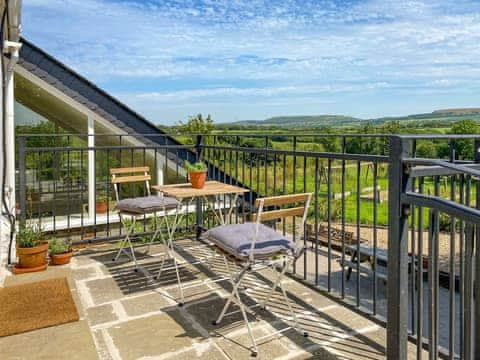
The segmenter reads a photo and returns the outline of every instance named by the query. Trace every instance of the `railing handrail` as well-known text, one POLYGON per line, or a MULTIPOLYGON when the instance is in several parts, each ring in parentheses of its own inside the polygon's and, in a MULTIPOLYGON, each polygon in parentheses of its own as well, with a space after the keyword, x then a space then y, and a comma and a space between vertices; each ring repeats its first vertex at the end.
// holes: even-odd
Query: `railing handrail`
MULTIPOLYGON (((200 150, 201 149, 225 150, 263 154, 267 153, 272 154, 298 156, 304 156, 318 158, 335 159, 340 160, 361 161, 380 162, 389 163, 389 157, 382 155, 359 154, 353 153, 329 152, 325 152, 298 150, 283 150, 263 147, 257 148, 233 146, 213 145, 199 145, 200 150)), ((187 149, 192 150, 199 147, 191 144, 181 145, 168 145, 161 144, 157 145, 143 145, 139 146, 133 145, 120 145, 84 147, 61 146, 33 147, 24 146, 25 153, 40 152, 46 152, 93 151, 126 150, 153 150, 157 149, 174 150, 178 150, 187 149)))
POLYGON ((226 132, 208 133, 165 133, 161 134, 157 133, 137 133, 133 134, 127 133, 101 134, 73 133, 69 133, 53 134, 49 133, 39 134, 32 134, 24 133, 16 134, 17 137, 43 137, 47 136, 56 137, 66 136, 97 137, 113 137, 117 136, 128 137, 142 136, 155 137, 192 136, 229 136, 258 137, 260 138, 280 136, 293 137, 337 137, 360 138, 385 138, 398 137, 407 140, 441 140, 476 139, 480 139, 480 134, 390 134, 378 133, 370 134, 348 133, 303 133, 279 132, 268 134, 253 134, 242 132, 231 132, 226 130, 226 132))
MULTIPOLYGON (((480 171, 461 164, 447 161, 438 159, 422 158, 407 158, 402 160, 403 162, 411 165, 431 165, 443 167, 443 168, 453 170, 459 173, 462 173, 467 175, 471 175, 475 177, 480 177, 480 171)), ((476 163, 471 163, 474 164, 476 163)))
POLYGON ((441 197, 410 192, 405 192, 401 197, 402 203, 416 206, 417 207, 423 207, 433 209, 449 215, 455 218, 461 219, 466 222, 473 223, 480 223, 480 210, 475 209, 470 207, 441 197))
POLYGON ((211 149, 226 150, 246 152, 263 154, 268 153, 273 153, 283 155, 305 156, 322 158, 343 160, 362 161, 372 161, 389 163, 389 157, 384 155, 379 155, 359 154, 353 153, 331 152, 306 151, 304 150, 283 150, 271 148, 248 147, 213 145, 200 145, 204 149, 211 149))
POLYGON ((99 134, 75 133, 60 133, 56 134, 46 133, 34 134, 24 133, 16 134, 17 137, 40 137, 49 136, 53 137, 72 136, 86 137, 95 136, 107 137, 122 136, 127 136, 131 137, 140 136, 161 137, 184 136, 201 136, 205 137, 226 136, 258 137, 260 138, 280 136, 295 137, 341 137, 382 138, 396 136, 392 134, 369 134, 347 133, 340 134, 332 133, 283 133, 261 134, 253 134, 242 132, 232 132, 207 133, 165 133, 161 134, 157 133, 137 133, 133 134, 127 133, 99 134))
POLYGON ((46 152, 55 151, 59 152, 64 151, 89 151, 112 150, 121 150, 125 149, 132 150, 164 149, 194 149, 196 145, 169 145, 160 144, 156 145, 144 145, 140 146, 130 145, 123 145, 101 146, 96 145, 92 147, 85 146, 85 147, 60 146, 46 147, 31 147, 25 146, 25 152, 46 152))

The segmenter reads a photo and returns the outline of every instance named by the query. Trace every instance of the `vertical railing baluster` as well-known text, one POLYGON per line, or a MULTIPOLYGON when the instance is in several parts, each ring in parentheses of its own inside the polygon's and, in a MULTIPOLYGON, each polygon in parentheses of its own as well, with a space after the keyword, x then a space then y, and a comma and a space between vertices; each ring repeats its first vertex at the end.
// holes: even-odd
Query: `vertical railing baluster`
MULTIPOLYGON (((318 211, 319 181, 318 177, 319 165, 319 160, 317 156, 315 159, 315 169, 314 182, 315 180, 314 189, 314 222, 315 230, 314 228, 315 244, 315 285, 318 285, 319 281, 319 262, 318 255, 319 257, 318 248, 318 215, 318 211)), ((307 256, 306 252, 304 256, 305 262, 304 272, 305 274, 305 280, 306 278, 307 271, 306 262, 307 256)), ((306 250, 306 246, 307 248, 306 241, 306 236, 304 236, 305 241, 304 246, 306 250)), ((313 234, 309 234, 310 237, 313 234)))
POLYGON ((21 223, 25 221, 27 217, 27 195, 26 172, 26 140, 24 136, 20 135, 18 138, 18 155, 19 177, 19 197, 20 213, 20 217, 21 223))
POLYGON ((378 237, 378 233, 377 224, 379 195, 378 182, 378 163, 374 161, 373 170, 373 184, 374 188, 373 201, 373 264, 375 264, 373 271, 372 297, 373 302, 373 306, 372 311, 375 316, 377 313, 377 257, 378 237))
MULTIPOLYGON (((477 358, 480 356, 480 225, 478 222, 475 227, 475 266, 474 273, 475 271, 474 296, 474 326, 473 333, 475 337, 474 342, 474 352, 477 358)), ((474 142, 474 159, 475 163, 480 163, 480 139, 476 138, 474 142)), ((475 180, 476 204, 476 209, 480 209, 480 181, 477 177, 475 180)))
POLYGON ((463 329, 464 339, 464 360, 470 360, 476 358, 474 355, 474 323, 473 319, 474 317, 473 304, 474 288, 473 281, 474 283, 473 274, 473 266, 475 230, 474 226, 468 222, 466 226, 465 245, 465 283, 464 287, 465 295, 464 330, 463 329))
MULTIPOLYGON (((439 211, 431 208, 429 219, 429 300, 430 304, 429 309, 429 356, 431 360, 437 359, 438 355, 438 343, 439 325, 438 321, 439 301, 438 295, 439 277, 438 267, 439 235, 439 211)), ((435 196, 439 196, 440 192, 440 176, 434 176, 434 192, 435 196)))
POLYGON ((84 153, 83 149, 80 149, 80 203, 82 207, 81 210, 80 220, 81 230, 80 238, 82 242, 84 239, 84 211, 83 206, 84 196, 83 198, 84 192, 84 162, 84 153))
MULTIPOLYGON (((346 213, 345 192, 346 170, 346 165, 345 160, 346 159, 342 158, 341 169, 341 228, 342 235, 341 242, 341 269, 342 273, 341 286, 341 298, 344 299, 345 297, 345 261, 346 257, 345 250, 345 229, 346 213)), ((342 153, 345 154, 346 152, 346 138, 344 135, 342 139, 343 140, 342 145, 342 153)))
MULTIPOLYGON (((416 322, 417 327, 416 331, 417 335, 417 359, 422 359, 423 357, 422 353, 423 347, 423 321, 424 315, 423 313, 424 309, 423 305, 424 301, 423 280, 423 235, 424 237, 423 228, 423 207, 418 207, 418 256, 417 263, 418 261, 417 278, 417 324, 416 322)), ((423 195, 424 189, 424 179, 422 176, 419 180, 418 188, 419 193, 423 195)))
POLYGON ((357 162, 356 177, 356 250, 357 254, 356 263, 356 304, 358 308, 360 305, 360 283, 361 279, 360 274, 360 264, 361 260, 360 245, 361 238, 360 219, 361 213, 360 208, 361 204, 360 200, 361 186, 361 162, 359 161, 357 162))
MULTIPOLYGON (((415 250, 416 246, 415 241, 415 207, 412 206, 412 210, 410 214, 410 227, 411 225, 410 234, 411 240, 410 253, 411 251, 410 260, 411 267, 410 272, 410 287, 411 289, 410 294, 411 310, 410 308, 411 320, 411 332, 414 336, 416 332, 416 314, 415 307, 416 309, 415 296, 415 250)), ((416 158, 417 154, 417 143, 415 138, 412 142, 412 157, 416 158)), ((416 180, 414 177, 411 181, 411 186, 413 191, 415 191, 416 184, 416 180)))
MULTIPOLYGON (((332 210, 332 192, 331 179, 332 161, 329 157, 327 167, 327 243, 328 241, 327 250, 327 270, 328 274, 327 279, 327 287, 329 292, 331 292, 332 283, 331 279, 332 275, 332 253, 331 232, 332 210)), ((318 229, 315 238, 317 244, 319 240, 318 237, 318 229)))

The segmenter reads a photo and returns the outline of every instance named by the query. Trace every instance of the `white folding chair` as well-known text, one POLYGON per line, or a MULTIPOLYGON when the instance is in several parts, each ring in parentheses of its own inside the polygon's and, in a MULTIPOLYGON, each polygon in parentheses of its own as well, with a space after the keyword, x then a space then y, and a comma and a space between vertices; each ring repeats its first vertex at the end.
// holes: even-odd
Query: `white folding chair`
POLYGON ((176 199, 170 197, 166 197, 161 194, 159 196, 151 195, 150 186, 150 182, 151 178, 148 165, 142 167, 116 168, 110 169, 111 179, 115 192, 117 202, 116 205, 121 223, 125 230, 125 235, 120 244, 119 250, 112 261, 116 261, 123 252, 133 260, 135 265, 135 271, 138 271, 138 263, 131 240, 131 235, 135 227, 137 219, 145 218, 149 214, 153 214, 155 225, 155 231, 148 245, 146 253, 148 253, 151 245, 159 235, 161 240, 165 245, 167 250, 166 253, 174 262, 177 274, 177 278, 180 284, 178 269, 175 256, 173 256, 169 241, 166 240, 162 233, 162 221, 158 222, 159 217, 162 219, 169 235, 170 231, 167 216, 167 211, 178 208, 180 204, 176 199), (140 183, 144 183, 147 196, 120 199, 120 185, 125 184, 140 183), (129 246, 131 257, 124 249, 129 246), (131 223, 127 223, 126 219, 130 219, 131 223))
MULTIPOLYGON (((308 209, 312 197, 312 193, 304 193, 257 199, 255 204, 258 209, 251 222, 240 224, 223 225, 209 230, 205 233, 206 238, 216 246, 224 256, 225 267, 231 274, 232 291, 217 319, 212 322, 217 326, 227 314, 226 313, 231 303, 235 302, 239 307, 246 325, 252 344, 252 356, 258 355, 257 341, 261 339, 255 339, 245 310, 250 310, 243 303, 239 293, 242 282, 247 274, 266 267, 271 267, 277 273, 272 286, 268 291, 260 306, 265 309, 275 289, 280 286, 281 293, 293 321, 294 328, 301 331, 306 338, 309 334, 301 329, 282 283, 282 279, 286 271, 305 249, 290 238, 279 233, 272 228, 265 225, 261 222, 283 219, 292 216, 302 217, 299 226, 298 238, 302 237, 308 209), (229 257, 234 259, 241 267, 229 267, 229 257), (272 207, 277 208, 272 210, 264 210, 272 207), (289 206, 286 208, 278 208, 282 206, 289 206)), ((286 331, 292 327, 288 327, 266 336, 271 336, 286 331)))

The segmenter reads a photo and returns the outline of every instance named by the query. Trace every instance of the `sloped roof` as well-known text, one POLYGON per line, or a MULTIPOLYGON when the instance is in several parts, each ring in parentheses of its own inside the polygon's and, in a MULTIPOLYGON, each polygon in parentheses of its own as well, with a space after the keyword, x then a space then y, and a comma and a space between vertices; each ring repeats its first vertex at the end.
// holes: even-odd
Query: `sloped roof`
MULTIPOLYGON (((130 134, 165 134, 157 126, 97 86, 93 83, 30 42, 22 37, 21 42, 23 43, 18 64, 28 71, 35 75, 65 94, 124 131, 130 134)), ((165 144, 165 137, 153 137, 143 136, 145 138, 158 143, 165 144)), ((171 145, 180 145, 175 139, 168 137, 166 142, 171 145)))

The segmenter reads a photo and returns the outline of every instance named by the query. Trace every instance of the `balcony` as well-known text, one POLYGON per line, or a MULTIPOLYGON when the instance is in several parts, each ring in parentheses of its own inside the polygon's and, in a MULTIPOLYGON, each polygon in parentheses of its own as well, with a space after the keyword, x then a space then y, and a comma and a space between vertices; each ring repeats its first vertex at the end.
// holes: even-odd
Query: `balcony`
MULTIPOLYGON (((213 227, 216 219, 203 203, 181 209, 186 215, 175 240, 182 248, 181 259, 194 264, 182 266, 181 277, 187 288, 185 306, 177 307, 179 295, 173 272, 155 280, 164 248, 157 243, 145 257, 145 241, 156 229, 147 217, 136 230, 135 250, 140 259, 140 272, 134 272, 128 257, 112 264, 111 257, 124 233, 117 216, 108 170, 113 167, 148 165, 154 175, 153 183, 179 183, 187 181, 183 160, 203 159, 209 166, 209 178, 250 189, 235 203, 220 197, 216 201, 218 209, 235 209, 228 221, 232 223, 245 221, 254 209, 254 201, 257 197, 306 192, 314 193, 308 215, 305 236, 298 239, 307 249, 289 271, 286 287, 302 322, 312 336, 306 339, 293 330, 260 343, 260 359, 326 358, 372 359, 381 358, 474 358, 480 310, 475 259, 480 253, 476 241, 480 219, 478 192, 480 138, 473 136, 354 136, 307 135, 312 141, 305 141, 306 135, 247 136, 243 134, 195 135, 191 145, 170 145, 160 137, 140 146, 121 144, 127 135, 110 135, 110 141, 93 147, 79 146, 74 135, 60 135, 68 142, 58 146, 32 146, 27 135, 18 138, 18 221, 38 223, 52 236, 68 238, 77 250, 70 267, 50 267, 46 272, 7 278, 7 285, 50 277, 67 276, 81 317, 79 322, 1 338, 0 352, 25 344, 25 357, 47 338, 67 344, 74 334, 78 342, 64 350, 83 357, 122 358, 161 357, 246 358, 250 356, 246 332, 238 312, 219 328, 213 328, 211 324, 230 288, 220 277, 224 275, 220 262, 215 260, 211 268, 195 262, 209 251, 195 233, 213 227), (426 159, 417 156, 417 148, 426 141, 440 143, 448 150, 444 158, 426 159), (471 159, 457 159, 456 150, 459 143, 471 147, 471 159), (328 143, 333 151, 321 152, 308 146, 316 142, 328 143), (100 196, 106 199, 106 212, 97 211, 95 203, 100 196)), ((267 335, 291 321, 285 308, 275 301, 267 312, 255 312, 254 332, 259 336, 267 335)), ((250 303, 258 302, 273 279, 269 271, 263 271, 250 279, 242 295, 250 303)), ((298 223, 293 218, 272 224, 279 231, 298 237, 298 223)), ((141 194, 144 189, 132 188, 125 190, 132 196, 141 194)))

